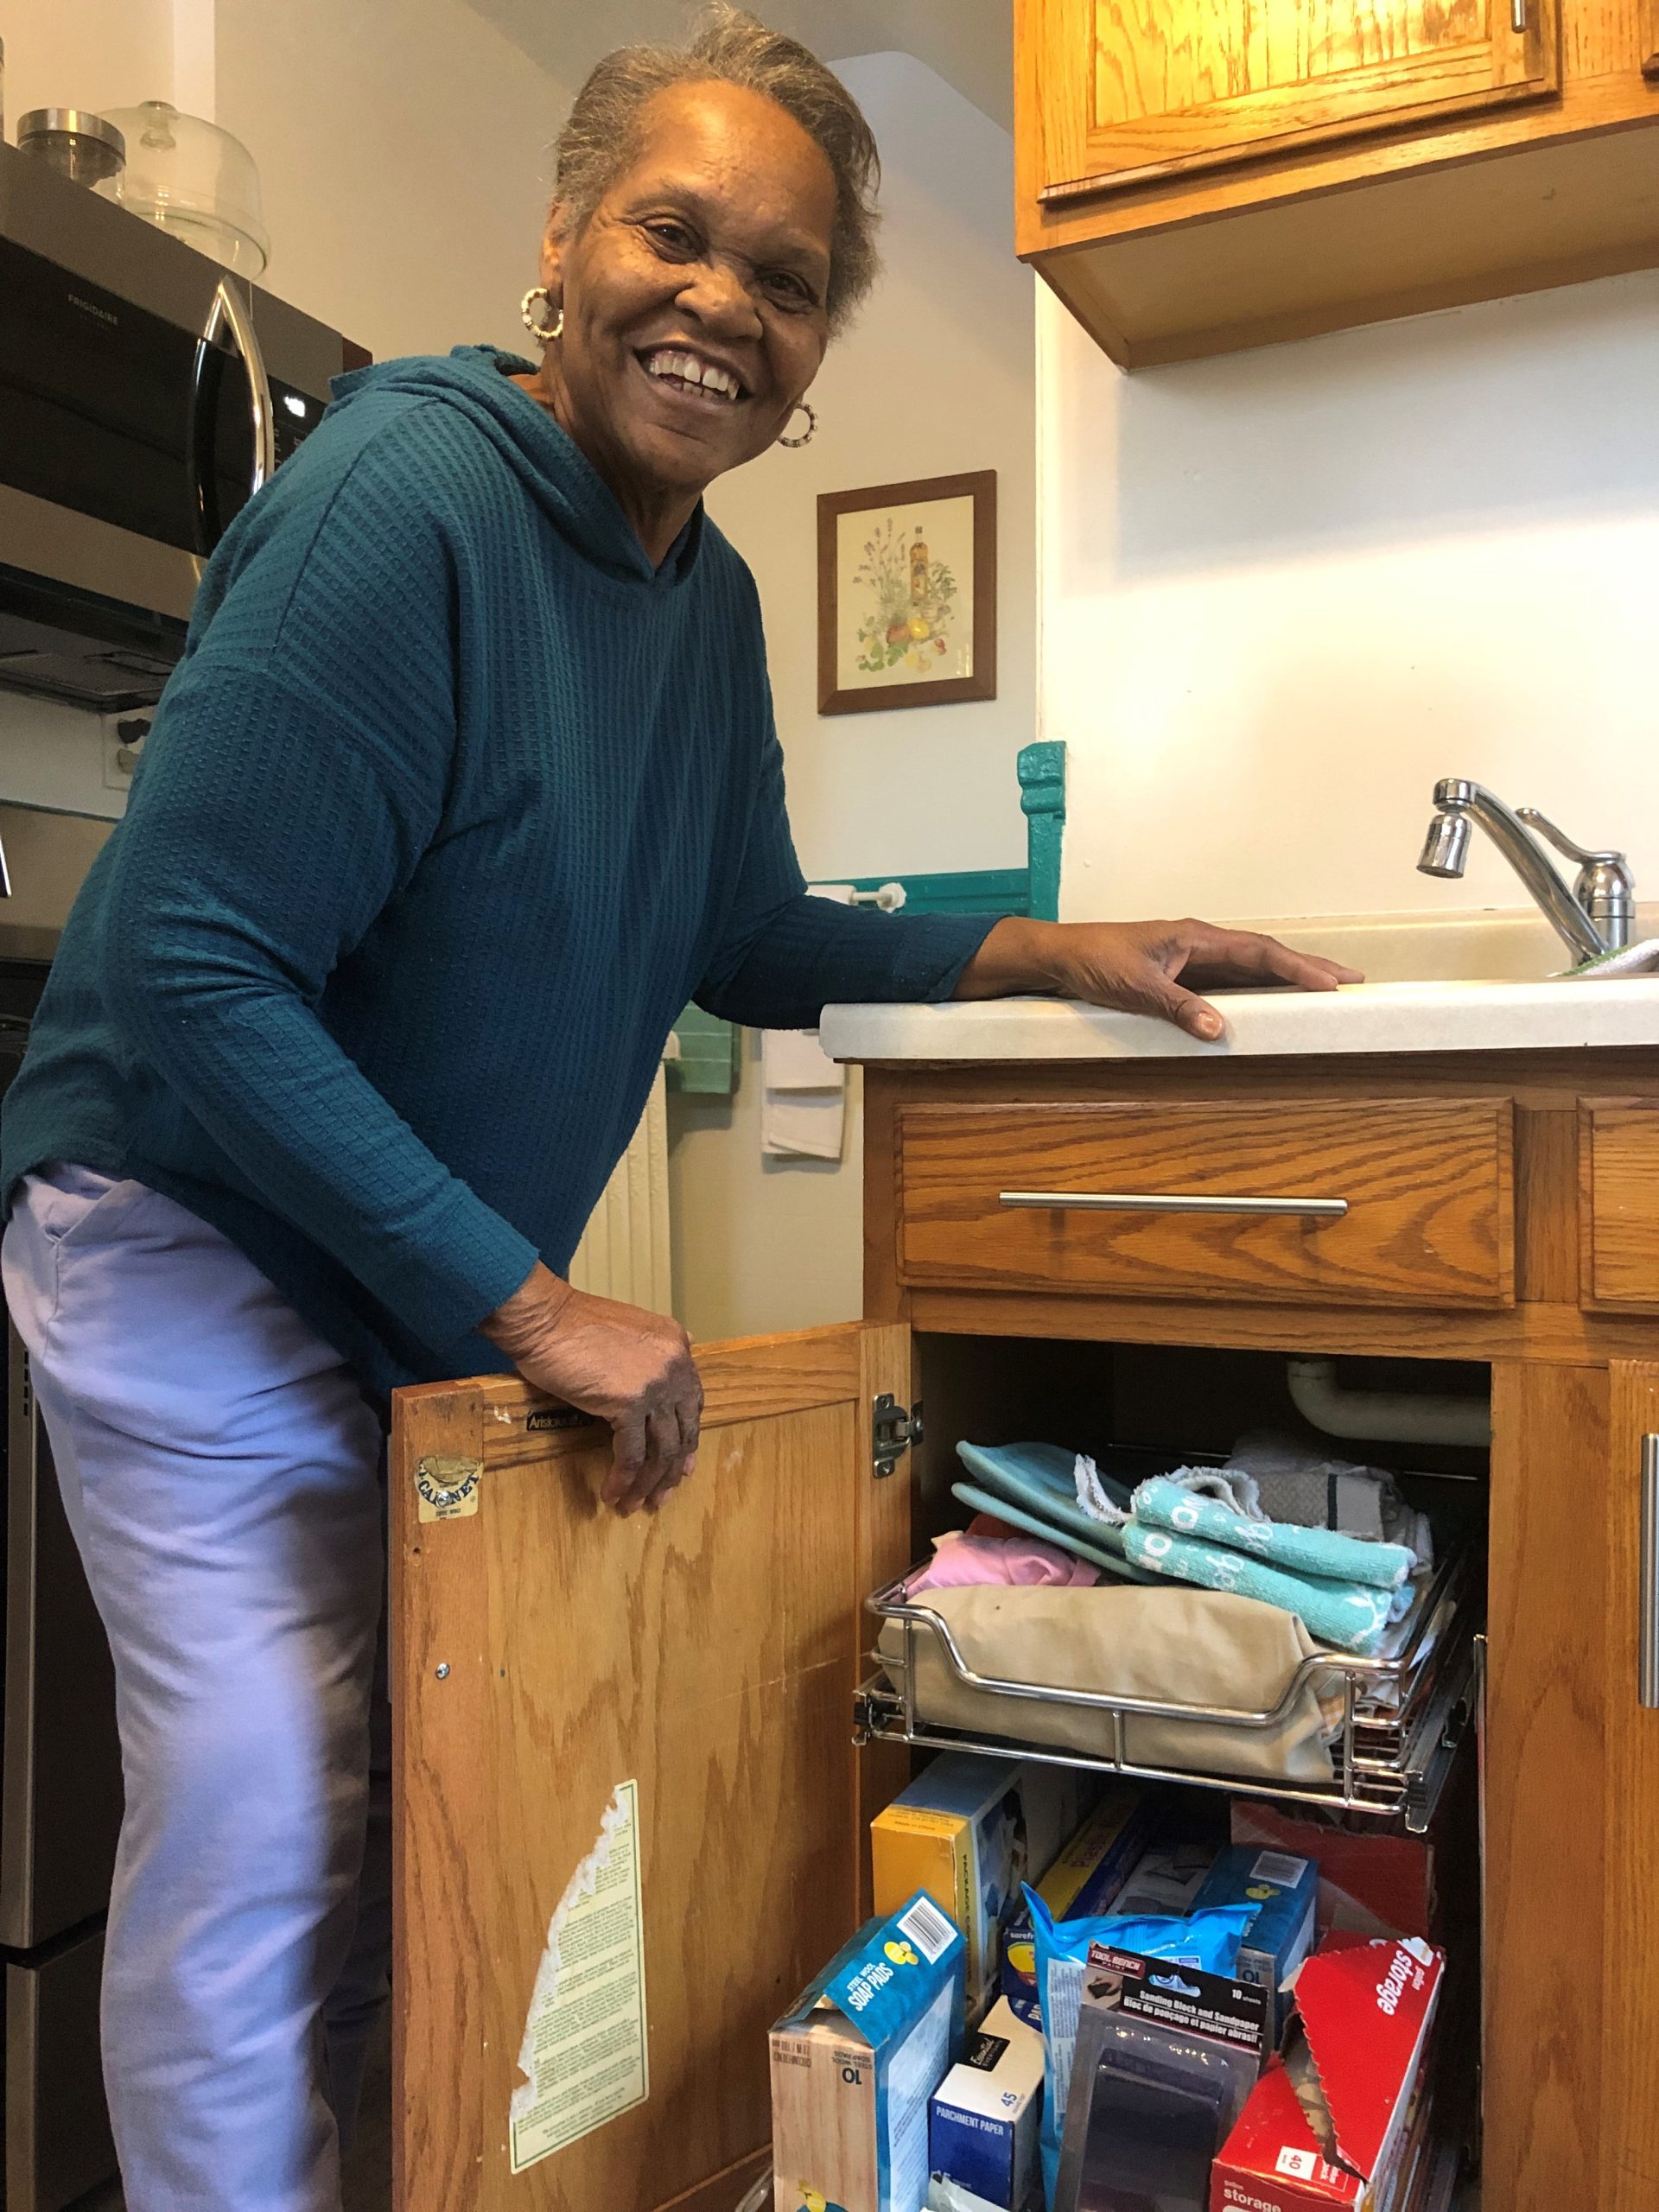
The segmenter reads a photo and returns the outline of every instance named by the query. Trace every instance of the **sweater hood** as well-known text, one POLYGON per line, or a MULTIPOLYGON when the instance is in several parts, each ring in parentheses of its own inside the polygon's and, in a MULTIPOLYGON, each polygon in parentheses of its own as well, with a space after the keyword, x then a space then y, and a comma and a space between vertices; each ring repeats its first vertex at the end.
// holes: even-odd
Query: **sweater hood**
POLYGON ((702 502, 657 570, 614 496, 579 447, 546 411, 509 380, 512 375, 533 372, 533 364, 490 345, 457 346, 447 356, 416 356, 378 363, 336 377, 331 385, 334 409, 346 409, 372 394, 440 402, 461 410, 499 453, 562 537, 589 563, 613 578, 657 588, 671 588, 689 580, 696 565, 705 521, 702 502))

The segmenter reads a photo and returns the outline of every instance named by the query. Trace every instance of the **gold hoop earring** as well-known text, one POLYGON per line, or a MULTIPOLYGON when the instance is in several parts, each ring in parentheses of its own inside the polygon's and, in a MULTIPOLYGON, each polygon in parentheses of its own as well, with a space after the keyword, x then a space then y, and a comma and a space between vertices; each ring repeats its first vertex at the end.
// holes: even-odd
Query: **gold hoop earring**
POLYGON ((816 432, 817 423, 816 412, 805 399, 797 402, 794 411, 806 414, 808 427, 803 435, 793 436, 780 434, 776 442, 785 447, 797 449, 809 444, 816 432))
POLYGON ((527 329, 543 344, 554 342, 563 335, 564 316, 562 305, 556 311, 551 322, 544 325, 536 319, 536 302, 542 302, 544 312, 553 312, 550 296, 546 286, 537 286, 526 291, 521 302, 521 318, 527 329))

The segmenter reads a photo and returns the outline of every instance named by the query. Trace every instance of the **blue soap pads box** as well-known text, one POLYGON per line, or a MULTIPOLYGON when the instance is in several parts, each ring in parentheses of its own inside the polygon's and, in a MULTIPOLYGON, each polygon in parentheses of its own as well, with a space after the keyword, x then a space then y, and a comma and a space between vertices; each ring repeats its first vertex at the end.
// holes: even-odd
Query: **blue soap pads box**
POLYGON ((964 1943, 960 1931, 925 1892, 918 1891, 899 1912, 869 1922, 814 1980, 772 2031, 770 2042, 775 2202, 782 2212, 826 2204, 841 2212, 923 2212, 928 2191, 929 2101, 963 2042, 964 1943))
POLYGON ((1267 2034, 1270 2045, 1277 2042, 1289 2001, 1281 1994, 1281 1986, 1312 1948, 1315 1934, 1319 1871, 1315 1860, 1246 1845, 1227 1847, 1218 1853, 1193 1904, 1193 1910, 1254 1903, 1258 1908, 1241 1944, 1235 1974, 1240 1982, 1262 1987, 1268 1995, 1267 2034))

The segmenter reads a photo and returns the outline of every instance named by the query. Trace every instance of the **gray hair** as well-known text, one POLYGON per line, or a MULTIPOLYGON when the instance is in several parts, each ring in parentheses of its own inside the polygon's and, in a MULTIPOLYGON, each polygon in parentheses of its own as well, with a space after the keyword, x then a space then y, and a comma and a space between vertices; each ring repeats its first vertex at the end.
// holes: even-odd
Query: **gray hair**
POLYGON ((620 48, 601 60, 588 78, 556 141, 555 198, 566 224, 579 230, 635 156, 643 110, 658 93, 673 86, 712 81, 735 85, 766 96, 792 117, 823 150, 835 175, 836 209, 826 308, 831 332, 842 329, 873 284, 880 265, 875 240, 880 162, 874 135, 855 101, 835 74, 801 42, 772 30, 726 0, 710 0, 691 41, 683 47, 635 45, 620 48))

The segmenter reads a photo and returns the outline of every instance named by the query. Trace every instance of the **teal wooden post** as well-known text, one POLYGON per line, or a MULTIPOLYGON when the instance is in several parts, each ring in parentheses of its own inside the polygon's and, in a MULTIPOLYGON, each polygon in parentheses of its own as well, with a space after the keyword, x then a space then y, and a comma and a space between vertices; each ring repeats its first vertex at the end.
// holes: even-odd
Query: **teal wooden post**
POLYGON ((1030 913, 1034 918, 1058 919, 1063 836, 1065 816, 1065 746, 1062 741, 1033 742, 1020 752, 1017 763, 1022 810, 1027 817, 1030 913))

